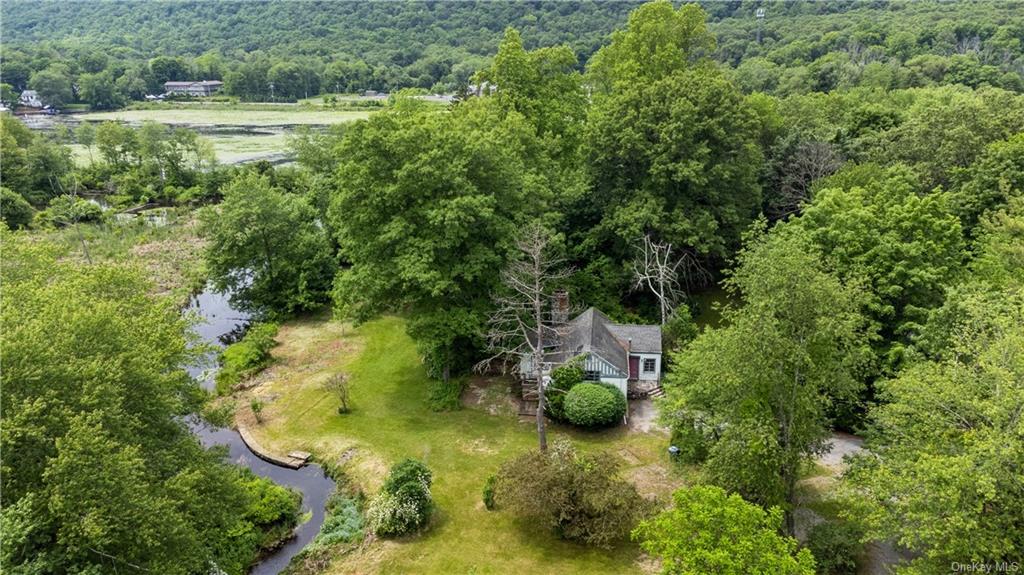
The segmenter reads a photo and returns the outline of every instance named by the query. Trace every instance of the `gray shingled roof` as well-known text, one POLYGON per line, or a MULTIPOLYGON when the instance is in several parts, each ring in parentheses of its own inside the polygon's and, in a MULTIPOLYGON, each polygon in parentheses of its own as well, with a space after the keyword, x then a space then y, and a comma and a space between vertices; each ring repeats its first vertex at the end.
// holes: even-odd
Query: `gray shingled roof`
POLYGON ((556 351, 551 359, 556 362, 563 362, 582 353, 593 352, 622 371, 628 372, 627 345, 633 353, 661 353, 661 327, 656 325, 642 325, 616 324, 594 307, 591 307, 569 322, 556 351))

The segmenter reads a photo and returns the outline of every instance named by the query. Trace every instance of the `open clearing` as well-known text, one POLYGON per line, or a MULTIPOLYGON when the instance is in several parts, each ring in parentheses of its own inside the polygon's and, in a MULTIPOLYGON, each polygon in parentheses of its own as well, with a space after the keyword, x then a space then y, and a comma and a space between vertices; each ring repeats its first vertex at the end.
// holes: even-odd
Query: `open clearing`
POLYGON ((77 119, 88 121, 100 121, 113 120, 134 123, 140 123, 147 120, 176 126, 259 127, 311 125, 329 125, 367 118, 373 112, 367 111, 316 109, 249 110, 224 107, 214 107, 199 109, 177 107, 164 109, 125 110, 119 111, 91 113, 76 115, 77 119))
MULTIPOLYGON (((522 420, 503 409, 489 409, 488 401, 475 401, 461 411, 437 413, 428 409, 428 379, 413 342, 406 336, 404 319, 387 317, 357 327, 317 317, 284 323, 277 338, 280 343, 273 351, 276 364, 260 377, 262 384, 248 392, 264 400, 263 423, 250 428, 262 444, 277 452, 307 450, 330 465, 344 462, 343 471, 371 496, 377 491, 389 466, 407 456, 422 458, 435 473, 433 492, 437 507, 429 529, 421 535, 386 541, 376 540, 334 560, 328 573, 543 573, 547 574, 638 573, 651 567, 633 543, 625 542, 610 550, 598 550, 561 541, 544 526, 523 525, 506 512, 485 510, 480 497, 485 480, 504 461, 537 445, 533 420, 522 420), (322 388, 323 381, 336 372, 349 375, 352 412, 346 415, 337 414, 338 400, 322 388)), ((684 484, 684 471, 667 462, 666 436, 659 432, 642 433, 620 428, 597 433, 586 433, 551 425, 549 436, 569 436, 583 449, 609 449, 623 458, 623 472, 645 494, 667 502, 670 491, 684 484)), ((239 417, 252 424, 247 401, 239 401, 239 417)))

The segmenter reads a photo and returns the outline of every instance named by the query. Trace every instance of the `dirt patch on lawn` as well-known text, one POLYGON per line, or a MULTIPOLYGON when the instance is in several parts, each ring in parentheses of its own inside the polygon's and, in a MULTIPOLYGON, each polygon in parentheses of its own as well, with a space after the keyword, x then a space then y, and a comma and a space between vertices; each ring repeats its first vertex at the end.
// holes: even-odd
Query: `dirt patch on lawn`
POLYGON ((518 412, 518 401, 512 394, 512 379, 508 376, 474 376, 469 381, 461 397, 462 404, 468 408, 487 412, 492 415, 498 415, 515 416, 518 412))
POLYGON ((647 465, 626 469, 625 478, 635 485, 638 491, 642 496, 655 499, 661 502, 668 502, 672 492, 685 485, 682 479, 671 471, 664 463, 653 463, 647 465))

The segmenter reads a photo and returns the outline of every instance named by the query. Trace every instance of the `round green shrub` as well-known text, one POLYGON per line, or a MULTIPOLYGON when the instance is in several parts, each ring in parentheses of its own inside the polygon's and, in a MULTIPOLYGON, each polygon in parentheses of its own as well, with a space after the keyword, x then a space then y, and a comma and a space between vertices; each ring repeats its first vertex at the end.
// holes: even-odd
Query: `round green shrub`
POLYGON ((625 397, 616 387, 607 384, 582 383, 574 386, 566 395, 564 403, 564 409, 566 417, 570 423, 583 427, 602 427, 616 424, 621 421, 626 412, 627 405, 625 397))
POLYGON ((10 229, 14 230, 28 227, 31 223, 34 216, 34 211, 31 205, 20 195, 12 191, 6 187, 0 187, 0 216, 10 229))

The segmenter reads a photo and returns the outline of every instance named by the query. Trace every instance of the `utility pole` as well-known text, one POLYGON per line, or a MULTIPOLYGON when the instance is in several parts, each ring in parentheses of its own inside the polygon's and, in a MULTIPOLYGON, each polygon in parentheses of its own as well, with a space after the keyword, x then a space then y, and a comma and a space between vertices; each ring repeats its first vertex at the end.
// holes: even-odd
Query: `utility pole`
POLYGON ((756 10, 757 26, 757 43, 761 45, 762 39, 762 26, 765 16, 766 12, 765 8, 759 8, 756 10))
POLYGON ((271 92, 271 97, 272 101, 275 101, 274 96, 274 83, 270 82, 272 83, 269 83, 269 87, 271 92))

